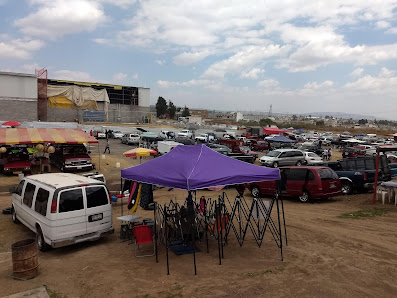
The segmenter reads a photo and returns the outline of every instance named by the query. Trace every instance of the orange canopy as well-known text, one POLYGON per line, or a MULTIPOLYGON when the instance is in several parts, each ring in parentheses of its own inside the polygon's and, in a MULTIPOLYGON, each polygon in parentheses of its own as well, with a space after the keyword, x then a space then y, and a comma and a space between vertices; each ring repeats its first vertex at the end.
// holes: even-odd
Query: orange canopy
POLYGON ((0 145, 27 144, 52 143, 80 144, 85 143, 98 143, 98 140, 84 132, 83 130, 79 129, 48 128, 9 128, 7 129, 0 129, 0 145))

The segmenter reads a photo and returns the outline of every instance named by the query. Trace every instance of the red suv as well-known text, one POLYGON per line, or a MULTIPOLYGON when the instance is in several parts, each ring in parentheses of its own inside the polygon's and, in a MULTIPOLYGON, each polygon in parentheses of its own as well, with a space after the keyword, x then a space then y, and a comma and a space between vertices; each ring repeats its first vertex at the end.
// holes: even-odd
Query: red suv
MULTIPOLYGON (((341 183, 337 174, 331 169, 327 167, 317 166, 301 166, 297 167, 284 167, 280 168, 281 182, 281 191, 283 196, 294 197, 298 197, 301 202, 307 202, 312 198, 326 198, 341 195, 341 183)), ((265 181, 261 182, 257 182, 246 184, 254 197, 262 195, 273 195, 276 191, 276 181, 265 181)))

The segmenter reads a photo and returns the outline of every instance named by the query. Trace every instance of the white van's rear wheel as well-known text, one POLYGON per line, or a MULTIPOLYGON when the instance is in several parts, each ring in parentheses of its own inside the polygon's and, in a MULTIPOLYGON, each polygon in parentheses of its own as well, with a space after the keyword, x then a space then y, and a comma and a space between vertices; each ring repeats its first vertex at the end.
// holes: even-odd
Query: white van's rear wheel
POLYGON ((45 242, 43 234, 41 229, 38 225, 37 230, 36 237, 37 245, 39 250, 44 252, 48 250, 49 248, 48 244, 46 243, 45 242))

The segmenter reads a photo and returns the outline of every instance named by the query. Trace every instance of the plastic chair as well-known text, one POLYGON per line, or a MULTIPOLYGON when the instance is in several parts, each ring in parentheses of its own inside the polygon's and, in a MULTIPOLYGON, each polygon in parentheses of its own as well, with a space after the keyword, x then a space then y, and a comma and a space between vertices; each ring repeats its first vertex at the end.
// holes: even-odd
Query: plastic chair
POLYGON ((134 226, 133 230, 133 234, 135 238, 135 256, 137 257, 141 257, 154 256, 155 254, 155 246, 153 242, 153 240, 152 229, 147 225, 140 225, 138 226, 134 226), (141 255, 137 255, 137 249, 141 252, 148 251, 152 251, 152 250, 140 250, 139 245, 151 243, 153 244, 153 254, 146 255, 146 254, 141 255))
MULTIPOLYGON (((386 203, 385 202, 385 198, 387 194, 389 197, 388 191, 386 191, 384 187, 380 186, 378 186, 377 189, 377 196, 380 195, 382 200, 382 204, 386 203)), ((389 203, 390 201, 390 196, 389 198, 389 203)))

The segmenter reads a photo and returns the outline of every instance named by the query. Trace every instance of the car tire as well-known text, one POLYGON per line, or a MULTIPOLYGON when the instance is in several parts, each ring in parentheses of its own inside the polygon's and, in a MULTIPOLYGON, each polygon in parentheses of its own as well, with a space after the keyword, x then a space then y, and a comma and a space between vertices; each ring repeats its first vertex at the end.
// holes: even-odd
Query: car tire
POLYGON ((278 168, 279 166, 278 162, 273 162, 272 167, 274 168, 278 168))
POLYGON ((252 187, 251 192, 252 196, 256 198, 260 197, 261 195, 260 190, 257 186, 253 186, 255 187, 252 187))
POLYGON ((347 181, 343 181, 341 184, 341 188, 343 196, 344 195, 351 195, 353 192, 353 187, 352 183, 347 181))
POLYGON ((49 246, 46 242, 45 244, 44 236, 40 227, 39 225, 37 228, 36 239, 37 245, 39 250, 43 252, 47 251, 49 248, 49 246))
POLYGON ((13 223, 17 224, 21 223, 20 222, 17 217, 14 207, 13 206, 11 211, 12 217, 12 219, 13 223))
POLYGON ((299 198, 300 202, 305 203, 309 202, 311 198, 310 195, 310 193, 308 191, 304 190, 303 191, 301 196, 299 196, 299 198))
POLYGON ((302 166, 302 163, 299 159, 296 164, 296 166, 302 166))

